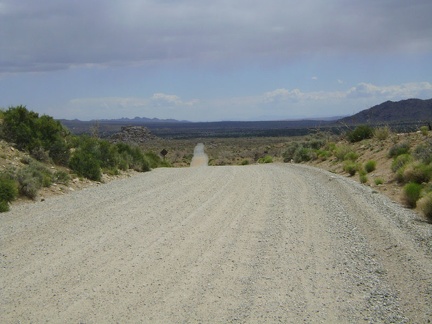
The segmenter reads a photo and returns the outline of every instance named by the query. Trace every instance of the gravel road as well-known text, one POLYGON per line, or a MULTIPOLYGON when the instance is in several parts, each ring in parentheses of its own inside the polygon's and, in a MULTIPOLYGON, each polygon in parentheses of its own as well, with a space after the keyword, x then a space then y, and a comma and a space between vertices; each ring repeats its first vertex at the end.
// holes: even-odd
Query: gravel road
POLYGON ((287 164, 160 169, 40 202, 14 206, 11 212, 0 215, 0 323, 32 322, 73 323, 131 322, 162 323, 275 323, 354 323, 426 323, 432 319, 432 227, 410 211, 400 207, 371 189, 339 176, 306 166, 287 164))

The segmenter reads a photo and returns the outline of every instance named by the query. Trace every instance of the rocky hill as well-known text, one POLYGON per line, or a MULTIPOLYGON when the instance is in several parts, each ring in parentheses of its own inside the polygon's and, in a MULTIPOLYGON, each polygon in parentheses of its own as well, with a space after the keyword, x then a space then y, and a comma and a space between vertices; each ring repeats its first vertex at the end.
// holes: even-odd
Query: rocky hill
POLYGON ((432 99, 425 100, 417 99, 409 99, 396 102, 388 101, 385 102, 362 111, 352 116, 340 119, 338 122, 345 124, 384 124, 382 123, 390 124, 412 122, 417 123, 419 122, 424 123, 428 123, 432 122, 432 99))
POLYGON ((148 128, 141 126, 122 126, 120 132, 115 134, 110 137, 111 141, 116 143, 121 142, 139 144, 145 143, 151 140, 157 139, 157 137, 151 133, 151 132, 148 128))

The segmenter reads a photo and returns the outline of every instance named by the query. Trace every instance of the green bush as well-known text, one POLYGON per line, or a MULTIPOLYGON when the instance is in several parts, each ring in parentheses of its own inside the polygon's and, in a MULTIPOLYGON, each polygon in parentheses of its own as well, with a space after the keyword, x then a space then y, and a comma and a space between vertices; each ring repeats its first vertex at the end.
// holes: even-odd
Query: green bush
POLYGON ((317 157, 315 150, 301 146, 299 146, 296 151, 293 158, 294 162, 298 163, 303 162, 312 161, 310 160, 315 160, 317 157))
POLYGON ((19 190, 20 194, 32 199, 36 198, 38 191, 43 187, 47 187, 52 184, 53 176, 49 169, 48 169, 42 164, 33 160, 29 165, 23 168, 18 171, 16 176, 19 184, 19 190))
POLYGON ((258 163, 272 163, 273 161, 273 160, 272 156, 266 155, 268 156, 263 157, 258 160, 258 163))
POLYGON ((0 201, 0 213, 9 211, 10 207, 9 209, 9 205, 8 202, 4 201, 0 201))
POLYGON ((332 142, 327 142, 324 148, 325 149, 331 152, 335 151, 336 147, 336 143, 332 142))
POLYGON ((345 156, 350 153, 353 153, 353 151, 351 147, 347 145, 339 145, 341 146, 336 146, 334 150, 334 153, 336 157, 339 161, 344 161, 345 156))
POLYGON ((353 142, 357 142, 361 141, 365 139, 368 139, 373 137, 373 130, 370 126, 366 125, 362 125, 358 126, 352 131, 347 134, 348 141, 353 142))
POLYGON ((428 134, 429 129, 428 126, 422 126, 421 128, 420 126, 420 131, 422 135, 427 136, 428 134))
POLYGON ((55 183, 68 184, 70 180, 70 177, 68 173, 64 171, 56 171, 53 176, 53 180, 55 183))
POLYGON ((379 178, 376 178, 374 181, 375 185, 380 185, 384 183, 383 179, 379 178))
POLYGON ((41 185, 38 180, 38 179, 30 177, 26 177, 22 178, 19 178, 20 184, 20 186, 19 190, 20 194, 27 197, 31 199, 35 199, 37 196, 38 191, 41 189, 41 185))
MULTIPOLYGON (((25 150, 34 153, 36 157, 46 159, 46 154, 43 152, 48 152, 54 147, 54 151, 58 142, 59 144, 68 133, 66 129, 62 126, 60 122, 54 120, 52 117, 44 115, 40 117, 37 113, 30 111, 23 105, 15 107, 11 107, 6 111, 4 112, 3 127, 3 136, 9 141, 15 143, 20 150, 25 150)), ((47 154, 51 157, 55 156, 54 152, 53 156, 49 153, 47 154)), ((52 159, 56 162, 56 158, 52 159)))
POLYGON ((373 172, 376 168, 376 161, 372 160, 370 160, 366 162, 364 168, 367 173, 373 172))
POLYGON ((58 165, 67 166, 70 158, 70 150, 65 140, 61 138, 56 139, 58 140, 52 141, 54 142, 50 145, 49 154, 50 158, 52 159, 54 163, 58 165))
POLYGON ((405 168, 403 172, 403 178, 404 182, 415 182, 420 184, 429 182, 429 181, 432 177, 432 165, 427 165, 423 163, 419 162, 414 162, 409 164, 405 167, 405 168))
POLYGON ((360 170, 359 173, 359 179, 362 184, 367 183, 368 181, 367 173, 363 170, 360 170))
POLYGON ((241 162, 241 165, 249 165, 249 160, 245 159, 241 162))
POLYGON ((13 180, 4 175, 0 175, 0 201, 9 202, 13 201, 18 195, 18 189, 16 181, 13 180))
POLYGON ((343 159, 345 160, 343 161, 353 161, 353 162, 357 160, 358 158, 358 154, 354 152, 350 152, 346 154, 343 159))
POLYGON ((152 152, 146 152, 144 155, 144 156, 148 163, 150 168, 156 168, 162 164, 162 160, 156 153, 152 152))
POLYGON ((51 159, 50 160, 49 152, 44 149, 41 147, 37 147, 31 151, 31 156, 38 161, 46 163, 49 163, 51 159))
POLYGON ((323 161, 327 160, 331 155, 331 152, 326 150, 317 150, 316 153, 318 158, 323 161))
POLYGON ((417 204, 420 210, 428 220, 432 222, 432 192, 429 192, 422 198, 417 202, 417 204))
POLYGON ((379 140, 386 140, 389 136, 391 132, 390 128, 387 126, 383 126, 385 127, 379 127, 374 129, 373 134, 374 138, 378 139, 379 140))
POLYGON ((69 167, 80 176, 85 177, 91 180, 100 181, 102 176, 101 169, 99 162, 94 156, 87 152, 81 151, 76 151, 72 156, 69 162, 69 167))
POLYGON ((401 154, 396 157, 392 163, 391 168, 393 172, 397 172, 398 170, 402 168, 413 160, 412 156, 409 154, 401 154))
POLYGON ((314 139, 312 140, 303 142, 303 146, 306 147, 310 148, 314 150, 317 150, 323 147, 324 147, 326 142, 323 140, 318 139, 314 139))
POLYGON ((344 168, 343 166, 344 171, 350 174, 350 176, 354 176, 358 170, 359 169, 358 164, 352 161, 346 161, 344 164, 344 168))
POLYGON ((117 146, 113 145, 105 140, 100 140, 94 139, 95 141, 94 147, 90 151, 95 157, 99 162, 101 167, 109 170, 113 170, 117 169, 120 159, 120 155, 117 146))
POLYGON ((406 142, 400 142, 402 143, 398 143, 391 147, 389 151, 389 157, 394 158, 400 155, 404 154, 408 154, 410 150, 410 145, 406 142))
POLYGON ((296 151, 300 145, 298 142, 293 142, 291 143, 290 143, 285 152, 282 154, 284 163, 285 162, 289 162, 294 159, 294 156, 296 151))
POLYGON ((421 161, 426 164, 432 163, 432 141, 430 140, 429 140, 417 146, 414 150, 413 154, 414 158, 421 161))
POLYGON ((405 200, 408 206, 409 206, 415 209, 417 201, 419 200, 422 188, 420 184, 413 182, 406 184, 403 189, 404 197, 405 200))
POLYGON ((121 160, 120 164, 124 166, 128 163, 128 167, 140 172, 145 172, 151 170, 150 165, 143 153, 138 147, 133 147, 127 144, 123 143, 116 144, 121 160))

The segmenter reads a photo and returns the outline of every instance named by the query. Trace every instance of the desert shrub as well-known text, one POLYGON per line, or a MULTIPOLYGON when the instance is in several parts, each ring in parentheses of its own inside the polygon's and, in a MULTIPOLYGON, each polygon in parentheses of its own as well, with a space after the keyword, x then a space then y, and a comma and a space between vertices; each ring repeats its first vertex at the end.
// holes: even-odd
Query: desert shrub
POLYGON ((17 182, 7 176, 2 174, 1 176, 0 174, 0 202, 5 202, 7 203, 12 201, 17 198, 18 192, 17 182))
POLYGON ((9 141, 14 142, 19 149, 31 152, 40 153, 39 148, 49 152, 54 143, 62 140, 68 133, 66 129, 60 123, 49 116, 44 115, 39 117, 37 113, 30 111, 23 105, 15 107, 11 107, 6 111, 4 112, 3 127, 3 136, 9 141))
POLYGON ((125 157, 127 156, 122 156, 119 161, 118 166, 119 169, 123 171, 125 171, 129 169, 129 163, 127 158, 125 157))
POLYGON ((294 154, 293 161, 297 163, 310 161, 316 159, 317 156, 314 150, 312 149, 300 146, 299 146, 295 152, 294 154))
POLYGON ((312 139, 314 140, 307 141, 303 143, 303 146, 306 147, 310 148, 314 150, 317 150, 325 146, 326 143, 325 140, 316 139, 312 139))
POLYGON ((249 165, 249 160, 245 159, 241 162, 241 165, 249 165))
POLYGON ((115 170, 119 162, 120 158, 117 147, 105 140, 93 139, 96 142, 93 151, 95 158, 99 161, 101 168, 104 168, 108 170, 112 169, 115 170))
POLYGON ((373 133, 373 137, 379 140, 386 140, 389 136, 391 132, 390 128, 387 126, 383 126, 385 127, 379 127, 374 129, 373 133))
POLYGON ((316 152, 317 156, 319 159, 324 161, 328 159, 331 155, 331 152, 326 150, 317 150, 316 152))
POLYGON ((152 152, 146 152, 144 155, 145 158, 149 164, 149 167, 152 168, 156 168, 160 165, 162 164, 162 160, 156 153, 152 152))
POLYGON ((27 110, 25 106, 18 106, 16 107, 12 107, 4 112, 3 127, 3 134, 7 140, 15 143, 19 149, 28 149, 33 148, 33 143, 37 140, 35 132, 36 126, 35 128, 36 119, 39 117, 37 113, 33 112, 27 110))
POLYGON ((343 159, 345 160, 343 161, 356 161, 358 158, 358 154, 354 152, 350 152, 346 154, 343 159))
POLYGON ((432 192, 429 192, 417 202, 417 204, 420 210, 429 221, 432 221, 432 192))
POLYGON ((410 182, 403 187, 404 200, 406 201, 407 205, 415 209, 417 201, 419 200, 422 188, 423 187, 419 184, 414 182, 410 182))
POLYGON ((6 212, 10 210, 9 203, 5 201, 0 201, 0 213, 6 212))
POLYGON ((336 147, 336 143, 332 142, 327 142, 324 147, 324 149, 325 149, 331 152, 335 151, 336 147))
POLYGON ((61 171, 58 171, 54 172, 53 176, 53 180, 55 183, 68 184, 69 180, 70 182, 70 177, 68 173, 60 170, 61 171))
POLYGON ((169 166, 169 163, 161 161, 161 158, 152 152, 144 154, 139 147, 123 143, 112 144, 105 140, 101 140, 87 135, 74 138, 72 145, 76 147, 69 161, 69 167, 79 175, 90 179, 99 181, 101 177, 101 169, 110 174, 114 174, 118 173, 118 169, 123 170, 133 169, 140 172, 148 171, 153 167, 157 167, 161 165, 169 166))
POLYGON ((428 134, 429 129, 428 126, 422 126, 421 128, 420 126, 420 131, 422 135, 427 136, 428 134))
POLYGON ((72 156, 69 162, 69 167, 80 176, 85 177, 91 180, 100 181, 102 173, 101 174, 101 169, 99 161, 91 154, 87 152, 83 151, 75 151, 72 156))
POLYGON ((38 161, 47 163, 51 161, 50 160, 49 152, 44 149, 45 148, 39 147, 35 147, 31 152, 31 156, 38 161))
POLYGON ((356 127, 353 131, 349 132, 348 131, 347 137, 348 141, 353 142, 357 142, 361 141, 365 139, 368 139, 373 137, 373 130, 370 126, 366 125, 361 125, 356 127))
POLYGON ((343 161, 346 155, 354 151, 352 149, 350 146, 346 145, 335 146, 334 153, 335 155, 338 160, 343 161))
POLYGON ((370 160, 365 163, 364 168, 367 173, 373 172, 376 168, 376 161, 372 160, 370 160))
POLYGON ((53 176, 50 170, 48 169, 42 164, 36 161, 33 161, 27 166, 21 169, 17 172, 16 176, 19 186, 19 193, 29 198, 34 199, 37 195, 39 189, 43 187, 47 187, 51 185, 53 180, 53 176))
POLYGON ((413 154, 414 158, 421 161, 426 164, 428 164, 432 162, 432 141, 430 140, 418 145, 414 150, 413 154))
POLYGON ((27 165, 31 163, 33 160, 34 159, 30 156, 27 155, 23 156, 20 160, 20 162, 27 165))
POLYGON ((374 181, 375 185, 380 185, 384 183, 383 179, 379 178, 376 178, 374 181))
POLYGON ((403 154, 408 154, 410 150, 410 145, 406 142, 400 142, 402 143, 398 143, 392 146, 389 151, 389 157, 395 158, 396 157, 403 154))
POLYGON ((58 165, 67 166, 70 158, 70 151, 68 146, 65 140, 61 138, 56 139, 58 140, 52 141, 54 142, 50 145, 49 154, 49 155, 53 162, 58 165))
POLYGON ((289 162, 294 159, 294 155, 296 151, 300 145, 298 142, 293 142, 289 144, 289 145, 283 154, 282 154, 284 163, 285 162, 289 162))
POLYGON ((19 179, 20 183, 20 187, 19 190, 20 194, 27 197, 31 199, 35 199, 39 190, 41 187, 40 183, 39 183, 38 179, 29 177, 20 177, 19 179))
POLYGON ((272 156, 268 155, 266 155, 266 156, 259 159, 258 162, 259 163, 272 163, 273 161, 273 160, 272 156))
POLYGON ((368 181, 368 179, 366 171, 362 170, 359 170, 359 179, 362 184, 367 183, 368 181))
POLYGON ((354 176, 358 170, 359 169, 358 164, 352 161, 346 161, 343 168, 345 172, 347 172, 350 176, 354 176))
POLYGON ((423 163, 419 162, 414 162, 409 164, 404 168, 403 173, 403 182, 415 182, 420 184, 423 183, 427 183, 432 177, 432 165, 427 165, 423 163))
POLYGON ((409 154, 401 154, 396 157, 392 163, 391 168, 393 172, 397 172, 398 170, 402 168, 413 160, 412 156, 409 154))
POLYGON ((148 162, 143 154, 139 148, 135 148, 134 150, 135 152, 132 156, 133 159, 130 167, 136 171, 141 172, 146 172, 151 170, 149 162, 148 162))

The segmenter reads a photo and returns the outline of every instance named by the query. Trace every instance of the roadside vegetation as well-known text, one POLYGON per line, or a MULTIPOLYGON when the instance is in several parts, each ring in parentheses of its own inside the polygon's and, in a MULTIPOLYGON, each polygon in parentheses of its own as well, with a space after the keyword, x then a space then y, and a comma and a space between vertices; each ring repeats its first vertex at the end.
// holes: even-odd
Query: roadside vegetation
POLYGON ((2 141, 2 154, 0 158, 6 161, 8 157, 6 152, 20 152, 14 155, 14 161, 1 166, 0 173, 0 212, 8 211, 10 203, 18 197, 36 198, 40 189, 60 184, 66 185, 74 178, 84 178, 94 181, 102 181, 103 174, 114 176, 124 171, 132 170, 140 172, 145 172, 161 166, 169 166, 169 164, 153 152, 144 152, 140 147, 124 143, 113 143, 99 138, 86 135, 77 136, 70 133, 61 123, 46 115, 41 116, 23 106, 19 106, 0 111, 0 137, 2 141))
POLYGON ((432 137, 427 127, 421 127, 417 133, 396 134, 391 131, 389 127, 379 127, 375 128, 365 125, 361 125, 341 136, 317 135, 315 139, 300 140, 290 143, 282 155, 285 162, 309 163, 329 170, 336 173, 342 173, 354 178, 358 174, 357 181, 379 189, 383 188, 386 195, 390 192, 399 192, 400 198, 393 194, 393 198, 400 201, 410 208, 417 208, 428 220, 432 222, 432 137), (319 139, 326 138, 325 142, 319 139))

